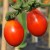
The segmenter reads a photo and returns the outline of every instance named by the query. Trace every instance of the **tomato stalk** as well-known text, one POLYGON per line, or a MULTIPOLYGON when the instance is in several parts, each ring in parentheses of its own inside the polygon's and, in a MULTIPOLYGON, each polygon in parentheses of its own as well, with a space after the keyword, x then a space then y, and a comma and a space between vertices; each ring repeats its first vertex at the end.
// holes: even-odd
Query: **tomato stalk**
POLYGON ((39 6, 42 7, 49 7, 50 5, 50 4, 39 3, 39 6))
MULTIPOLYGON (((32 10, 34 8, 43 7, 47 7, 45 6, 49 7, 50 5, 50 4, 46 4, 38 2, 35 0, 17 0, 17 2, 15 4, 11 5, 12 8, 16 10, 20 13, 22 11, 26 11, 24 10, 28 11, 32 10)), ((17 15, 16 14, 16 16, 17 16, 17 15)))
POLYGON ((26 10, 28 11, 33 8, 41 7, 45 7, 48 6, 46 7, 50 6, 50 4, 46 4, 38 2, 35 0, 26 0, 28 2, 25 2, 25 0, 21 0, 22 1, 17 0, 19 1, 13 5, 10 6, 16 10, 26 10), (25 9, 25 8, 26 8, 27 9, 25 9))
MULTIPOLYGON (((33 9, 34 8, 43 7, 47 7, 45 6, 49 7, 50 5, 50 4, 46 4, 38 2, 35 1, 37 0, 30 0, 32 1, 28 0, 18 0, 18 2, 13 5, 11 5, 12 8, 16 10, 16 12, 10 13, 9 12, 10 15, 11 20, 12 19, 16 18, 13 16, 16 16, 23 11, 29 11, 33 9), (26 1, 27 1, 27 2, 26 3, 26 1), (12 14, 14 15, 11 15, 12 14)), ((8 21, 8 18, 7 19, 8 21)))

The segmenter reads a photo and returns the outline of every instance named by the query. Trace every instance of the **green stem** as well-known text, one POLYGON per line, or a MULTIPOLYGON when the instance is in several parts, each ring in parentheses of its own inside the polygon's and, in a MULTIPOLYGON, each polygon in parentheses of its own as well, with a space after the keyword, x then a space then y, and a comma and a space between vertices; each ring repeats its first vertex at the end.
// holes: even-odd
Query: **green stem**
POLYGON ((39 3, 39 6, 42 7, 50 7, 50 4, 39 3))

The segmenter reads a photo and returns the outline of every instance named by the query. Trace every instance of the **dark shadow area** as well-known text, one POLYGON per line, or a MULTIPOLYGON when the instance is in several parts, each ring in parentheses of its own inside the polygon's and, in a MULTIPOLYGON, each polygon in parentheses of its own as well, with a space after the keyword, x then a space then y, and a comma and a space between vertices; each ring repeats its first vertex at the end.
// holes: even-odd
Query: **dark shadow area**
POLYGON ((48 35, 47 31, 46 34, 41 37, 38 38, 38 42, 36 43, 32 43, 31 40, 32 40, 30 32, 29 34, 28 34, 26 39, 27 45, 26 47, 21 49, 22 50, 50 50, 50 48, 46 47, 49 45, 47 45, 48 41, 47 43, 48 39, 47 41, 48 36, 47 33, 48 35))
POLYGON ((43 47, 45 48, 41 47, 37 47, 39 46, 35 43, 33 44, 34 43, 30 43, 24 48, 20 50, 50 50, 50 48, 49 48, 43 47))
POLYGON ((34 45, 36 44, 30 43, 24 48, 20 50, 37 50, 36 46, 34 45))

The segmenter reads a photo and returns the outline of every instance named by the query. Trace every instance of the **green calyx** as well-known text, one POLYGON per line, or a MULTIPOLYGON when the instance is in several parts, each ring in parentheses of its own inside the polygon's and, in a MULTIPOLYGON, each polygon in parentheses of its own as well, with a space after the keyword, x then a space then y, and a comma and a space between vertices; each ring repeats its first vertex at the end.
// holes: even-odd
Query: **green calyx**
POLYGON ((6 18, 7 22, 9 20, 14 20, 18 14, 19 12, 20 11, 16 11, 12 12, 8 12, 5 18, 6 18))

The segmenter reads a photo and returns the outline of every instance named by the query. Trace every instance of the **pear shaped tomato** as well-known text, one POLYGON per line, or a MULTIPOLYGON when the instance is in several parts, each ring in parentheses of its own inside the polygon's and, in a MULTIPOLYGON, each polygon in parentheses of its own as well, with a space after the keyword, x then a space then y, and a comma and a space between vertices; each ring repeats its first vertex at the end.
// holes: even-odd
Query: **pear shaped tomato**
POLYGON ((45 31, 46 33, 47 27, 47 21, 44 15, 37 9, 33 9, 32 11, 28 12, 27 17, 27 27, 29 31, 32 35, 37 36, 37 37, 40 36, 44 35, 45 31))
POLYGON ((21 44, 23 40, 24 36, 24 30, 20 23, 16 20, 11 20, 7 21, 7 23, 5 24, 4 31, 4 36, 6 40, 8 43, 9 44, 12 46, 17 46, 21 44))

